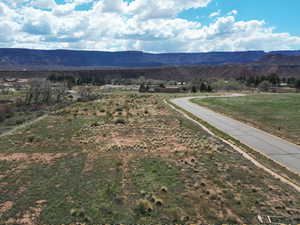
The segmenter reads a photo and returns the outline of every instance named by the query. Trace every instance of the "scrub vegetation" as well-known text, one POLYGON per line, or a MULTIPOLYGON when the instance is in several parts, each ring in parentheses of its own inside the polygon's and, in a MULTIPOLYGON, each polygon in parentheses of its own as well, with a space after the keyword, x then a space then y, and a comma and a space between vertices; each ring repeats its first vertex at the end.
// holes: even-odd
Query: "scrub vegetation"
POLYGON ((73 224, 77 223, 90 224, 118 223, 135 224, 169 224, 173 223, 180 224, 192 223, 207 224, 226 224, 258 223, 257 215, 280 216, 280 223, 300 222, 300 197, 298 192, 274 178, 244 158, 236 151, 213 137, 172 109, 163 102, 164 95, 123 93, 113 92, 95 101, 75 103, 52 113, 42 120, 0 139, 0 224, 73 224))

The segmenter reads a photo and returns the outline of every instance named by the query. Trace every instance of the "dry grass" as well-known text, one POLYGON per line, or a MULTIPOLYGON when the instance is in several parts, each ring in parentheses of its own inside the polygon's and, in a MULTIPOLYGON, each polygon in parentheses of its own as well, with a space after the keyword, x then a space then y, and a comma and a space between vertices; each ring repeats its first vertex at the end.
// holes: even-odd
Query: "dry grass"
POLYGON ((0 138, 0 190, 2 194, 0 198, 0 223, 14 224, 23 221, 34 224, 109 223, 138 223, 143 224, 160 223, 258 223, 257 214, 290 217, 297 217, 300 212, 300 196, 293 189, 283 184, 252 164, 231 148, 212 137, 195 125, 167 107, 160 96, 127 94, 106 96, 102 101, 79 104, 67 108, 24 130, 9 136, 9 139, 0 138), (126 123, 116 124, 115 119, 122 119, 126 123))

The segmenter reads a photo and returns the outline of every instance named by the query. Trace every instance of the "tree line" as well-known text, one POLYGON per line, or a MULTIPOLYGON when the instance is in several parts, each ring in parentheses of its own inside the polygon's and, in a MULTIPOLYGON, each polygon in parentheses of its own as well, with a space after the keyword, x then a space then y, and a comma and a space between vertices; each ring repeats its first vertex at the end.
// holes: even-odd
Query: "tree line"
POLYGON ((58 75, 52 74, 46 79, 52 82, 63 82, 67 83, 68 87, 70 87, 76 85, 89 85, 87 84, 94 85, 103 85, 107 83, 107 81, 105 81, 103 77, 95 75, 78 75, 74 76, 70 75, 58 75))
POLYGON ((263 76, 241 76, 237 78, 237 80, 249 87, 257 87, 263 82, 269 82, 273 87, 277 87, 280 86, 281 83, 284 83, 291 87, 297 87, 299 88, 300 83, 300 79, 298 79, 294 77, 280 77, 275 73, 273 73, 267 76, 261 75, 263 76))
MULTIPOLYGON (((200 78, 196 78, 186 83, 188 84, 180 88, 184 91, 197 92, 210 92, 214 90, 241 90, 249 88, 258 88, 266 91, 273 87, 279 87, 281 83, 285 83, 290 87, 294 87, 300 90, 300 79, 293 77, 279 77, 276 73, 272 73, 272 74, 264 76, 252 75, 246 74, 231 80, 217 79, 210 78, 208 79, 200 78)), ((87 74, 65 75, 57 75, 53 74, 48 77, 49 81, 57 83, 58 82, 65 82, 70 90, 74 85, 102 85, 107 84, 130 85, 140 85, 140 90, 147 92, 150 88, 151 85, 157 85, 161 84, 166 85, 170 83, 170 81, 147 79, 145 77, 141 76, 137 78, 127 78, 129 79, 121 78, 104 79, 102 76, 98 76, 95 74, 87 74)), ((175 81, 172 83, 176 84, 178 82, 175 81)))

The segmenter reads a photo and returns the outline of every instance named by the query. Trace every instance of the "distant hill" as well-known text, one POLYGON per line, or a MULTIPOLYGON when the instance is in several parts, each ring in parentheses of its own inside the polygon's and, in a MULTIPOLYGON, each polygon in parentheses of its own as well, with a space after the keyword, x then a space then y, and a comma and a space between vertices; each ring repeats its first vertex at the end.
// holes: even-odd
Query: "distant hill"
POLYGON ((292 51, 294 50, 291 50, 287 51, 273 51, 269 53, 272 54, 277 54, 289 56, 300 56, 300 51, 298 50, 296 50, 292 51))
POLYGON ((114 52, 86 51, 60 50, 34 50, 26 49, 0 48, 0 71, 57 71, 70 70, 74 71, 83 70, 94 70, 103 71, 108 74, 108 70, 116 70, 125 71, 130 68, 139 68, 143 71, 153 68, 161 68, 165 71, 170 70, 170 67, 176 68, 177 73, 182 70, 178 67, 187 66, 197 67, 201 68, 201 73, 208 75, 217 76, 220 74, 225 75, 224 72, 229 74, 234 73, 241 74, 239 65, 250 66, 252 72, 262 72, 266 73, 273 72, 278 72, 286 75, 298 73, 298 66, 300 66, 300 51, 277 51, 267 53, 263 51, 227 52, 191 53, 170 53, 154 54, 136 51, 114 52), (293 69, 297 67, 297 70, 293 69))
POLYGON ((232 52, 221 52, 199 53, 174 53, 154 54, 136 51, 116 52, 83 51, 63 50, 41 50, 19 49, 7 48, 5 49, 0 49, 0 69, 7 68, 25 68, 29 69, 33 67, 84 67, 146 67, 169 66, 196 65, 211 65, 234 64, 238 64, 251 63, 261 59, 266 53, 262 51, 232 52))
POLYGON ((279 54, 271 53, 273 54, 268 54, 262 57, 258 62, 258 63, 263 64, 283 65, 300 65, 300 53, 299 55, 295 54, 289 54, 287 55, 279 54))

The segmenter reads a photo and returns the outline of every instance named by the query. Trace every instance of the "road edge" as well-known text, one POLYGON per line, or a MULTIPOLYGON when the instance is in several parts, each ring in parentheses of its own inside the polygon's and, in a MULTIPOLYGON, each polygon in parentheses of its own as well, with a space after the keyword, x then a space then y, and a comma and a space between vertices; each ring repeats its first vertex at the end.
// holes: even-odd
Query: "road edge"
MULTIPOLYGON (((194 100, 198 99, 197 98, 193 98, 189 100, 192 103, 202 107, 206 109, 222 115, 234 120, 238 121, 248 126, 253 128, 258 129, 262 132, 270 136, 288 143, 297 147, 300 147, 300 145, 292 142, 291 140, 287 139, 283 138, 285 137, 278 136, 274 134, 270 133, 265 130, 261 129, 261 128, 254 125, 245 121, 235 118, 233 116, 225 114, 226 113, 219 112, 212 109, 206 106, 204 106, 193 101, 194 100)), ((225 99, 228 96, 224 96, 225 99)))
MULTIPOLYGON (((183 109, 170 101, 165 99, 164 102, 174 110, 178 112, 184 116, 186 118, 193 122, 199 126, 211 135, 218 138, 219 139, 224 143, 230 146, 235 150, 240 153, 243 157, 251 161, 257 167, 262 169, 277 179, 278 179, 282 182, 289 185, 295 189, 296 191, 300 192, 300 186, 294 182, 290 180, 290 178, 281 175, 275 172, 271 169, 259 162, 253 157, 248 154, 239 146, 235 143, 230 142, 230 140, 234 142, 236 142, 246 146, 246 147, 259 154, 262 154, 247 146, 244 144, 225 133, 219 130, 208 123, 204 121, 183 109), (221 136, 225 135, 229 140, 227 140, 221 136), (219 135, 220 133, 224 135, 219 135)), ((283 167, 283 166, 279 164, 273 160, 267 157, 268 159, 282 167, 283 167)), ((284 167, 284 168, 292 173, 294 172, 287 169, 289 168, 284 167)), ((295 175, 299 176, 299 175, 294 173, 295 175)), ((265 155, 262 156, 266 157, 265 155)))

